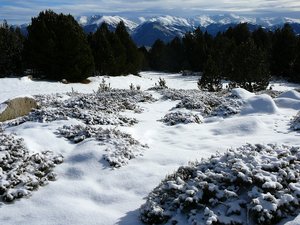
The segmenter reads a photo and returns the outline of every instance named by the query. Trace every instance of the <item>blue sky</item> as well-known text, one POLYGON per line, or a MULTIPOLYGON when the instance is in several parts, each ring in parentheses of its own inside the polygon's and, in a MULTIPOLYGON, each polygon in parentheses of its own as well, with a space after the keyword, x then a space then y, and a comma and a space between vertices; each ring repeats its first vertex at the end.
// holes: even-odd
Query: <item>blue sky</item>
POLYGON ((250 15, 254 14, 258 16, 288 16, 296 18, 300 18, 300 0, 212 0, 139 0, 60 0, 0 0, 0 20, 6 19, 9 23, 16 24, 30 22, 31 17, 36 16, 41 10, 52 9, 56 12, 69 13, 75 16, 97 14, 118 15, 128 17, 130 18, 142 16, 171 15, 190 17, 201 14, 234 13, 237 14, 250 15))

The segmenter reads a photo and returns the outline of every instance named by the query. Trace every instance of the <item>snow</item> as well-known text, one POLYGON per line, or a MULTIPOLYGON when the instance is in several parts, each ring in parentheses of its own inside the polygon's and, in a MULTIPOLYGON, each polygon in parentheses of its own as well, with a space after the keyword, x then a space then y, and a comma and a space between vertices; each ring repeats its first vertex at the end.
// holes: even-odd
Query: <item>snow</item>
MULTIPOLYGON (((172 174, 179 166, 188 165, 188 162, 208 158, 216 152, 225 152, 230 148, 237 148, 247 143, 276 144, 283 144, 291 146, 300 146, 299 133, 290 130, 290 120, 299 112, 293 107, 283 107, 274 100, 264 95, 255 96, 241 89, 237 91, 241 99, 235 99, 248 105, 244 106, 244 114, 240 115, 238 110, 226 117, 214 115, 201 119, 202 123, 186 123, 169 126, 159 121, 166 115, 179 109, 173 110, 181 101, 180 99, 163 98, 163 93, 153 90, 146 90, 158 83, 159 77, 164 78, 169 89, 183 89, 187 92, 180 91, 179 97, 183 94, 196 93, 198 77, 189 76, 183 77, 179 74, 167 74, 155 72, 144 72, 139 76, 104 77, 105 81, 110 84, 112 88, 129 89, 130 84, 141 86, 141 91, 152 95, 157 101, 136 103, 141 112, 137 113, 132 110, 121 110, 117 113, 123 117, 136 119, 139 123, 130 125, 108 124, 104 125, 88 124, 91 128, 109 130, 114 129, 129 135, 140 144, 148 147, 133 146, 132 152, 135 158, 126 159, 119 168, 112 167, 106 159, 109 154, 118 149, 113 147, 121 142, 112 142, 104 141, 100 143, 97 137, 85 138, 76 144, 63 137, 58 135, 57 131, 64 126, 87 126, 86 121, 76 117, 65 120, 56 120, 35 122, 30 120, 16 126, 11 126, 5 129, 4 134, 15 133, 17 138, 23 138, 29 153, 41 153, 44 149, 64 157, 64 162, 53 169, 58 179, 32 192, 30 198, 24 198, 11 204, 1 204, 0 222, 7 225, 20 224, 28 225, 51 224, 63 224, 67 225, 92 224, 106 225, 119 224, 141 225, 139 207, 145 203, 145 198, 168 174, 172 174)), ((6 78, 0 79, 0 102, 22 95, 40 95, 58 93, 58 99, 79 107, 79 103, 74 105, 67 93, 78 92, 87 94, 96 93, 103 77, 93 77, 90 84, 65 84, 58 82, 32 81, 26 77, 21 79, 15 78, 6 78)), ((280 91, 289 91, 300 86, 276 80, 272 89, 280 91)), ((184 112, 199 115, 199 111, 184 108, 184 112)), ((161 214, 161 208, 155 205, 156 214, 161 214)), ((286 195, 281 201, 288 202, 292 200, 286 195)), ((189 189, 186 194, 191 195, 197 190, 189 189)), ((295 219, 294 224, 300 224, 300 217, 295 219)), ((43 97, 45 104, 53 100, 43 97)), ((232 210, 236 210, 239 206, 233 205, 232 210)), ((96 107, 100 115, 101 109, 96 107)), ((195 99, 201 95, 195 94, 195 99)), ((84 108, 79 110, 84 114, 84 108)), ((180 181, 176 180, 178 186, 180 181)), ((209 217, 213 220, 213 215, 209 217)))
POLYGON ((8 105, 3 103, 1 104, 0 105, 0 114, 6 110, 7 106, 8 105))
POLYGON ((294 90, 289 90, 291 91, 287 91, 278 96, 277 98, 287 98, 295 100, 300 100, 300 93, 294 90))
POLYGON ((261 95, 255 96, 253 97, 248 99, 245 106, 241 110, 241 114, 244 115, 257 113, 274 114, 278 112, 278 109, 274 101, 269 95, 263 94, 261 95))
POLYGON ((232 95, 243 100, 245 100, 254 96, 255 94, 248 91, 242 88, 235 88, 231 91, 232 93, 232 95))
POLYGON ((191 26, 191 25, 187 19, 183 18, 177 17, 167 15, 165 16, 155 17, 150 19, 149 21, 152 22, 158 22, 165 26, 187 26, 187 27, 191 26))

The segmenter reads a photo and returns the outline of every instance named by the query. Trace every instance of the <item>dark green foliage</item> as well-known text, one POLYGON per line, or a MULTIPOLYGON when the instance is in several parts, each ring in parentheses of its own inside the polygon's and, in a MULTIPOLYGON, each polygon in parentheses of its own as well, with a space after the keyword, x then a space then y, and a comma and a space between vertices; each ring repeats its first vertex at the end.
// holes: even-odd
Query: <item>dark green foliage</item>
POLYGON ((166 68, 167 60, 167 55, 166 46, 164 42, 160 40, 157 40, 153 45, 150 51, 149 55, 150 63, 150 67, 155 70, 162 71, 167 71, 167 66, 166 68))
POLYGON ((28 65, 30 68, 34 69, 35 73, 34 75, 39 77, 44 76, 48 79, 53 80, 61 80, 63 77, 69 81, 80 81, 92 75, 94 68, 94 63, 92 54, 88 44, 87 39, 82 29, 72 16, 70 15, 57 14, 50 10, 41 12, 38 17, 32 19, 32 23, 28 28, 28 36, 25 47, 26 47, 26 53, 28 65))
POLYGON ((221 77, 221 73, 218 66, 216 62, 211 55, 210 55, 205 65, 203 74, 201 78, 198 82, 198 86, 200 89, 209 91, 213 92, 218 91, 222 89, 221 77))
POLYGON ((233 28, 229 28, 225 33, 225 37, 226 36, 231 39, 233 39, 236 43, 238 45, 245 42, 250 38, 251 34, 249 30, 248 25, 247 23, 242 23, 233 28))
MULTIPOLYGON (((197 28, 193 33, 187 33, 183 38, 183 42, 185 53, 186 60, 184 69, 186 69, 194 71, 203 71, 204 64, 207 59, 208 52, 208 48, 205 37, 203 33, 200 29, 201 28, 197 28)), ((207 35, 206 33, 206 37, 207 39, 207 35)))
POLYGON ((292 73, 293 65, 295 61, 296 55, 296 48, 297 42, 296 35, 295 35, 291 26, 287 24, 285 24, 285 26, 281 29, 277 29, 274 34, 273 37, 273 41, 271 70, 273 75, 282 76, 288 78, 289 78, 292 73))
POLYGON ((95 62, 95 66, 96 74, 102 75, 106 75, 115 76, 122 75, 133 74, 137 75, 141 68, 143 61, 143 55, 138 49, 134 43, 129 35, 123 22, 120 22, 117 27, 115 32, 110 31, 105 23, 101 25, 99 29, 93 34, 89 34, 89 43, 92 50, 95 62))
POLYGON ((145 48, 147 47, 142 46, 144 47, 141 47, 140 46, 139 51, 141 55, 141 70, 145 71, 150 70, 149 59, 149 51, 145 48))
POLYGON ((21 34, 19 29, 15 29, 11 27, 10 28, 5 20, 0 26, 0 77, 2 77, 12 75, 21 75, 22 71, 23 62, 22 61, 22 55, 24 38, 21 34))
POLYGON ((121 21, 118 25, 115 32, 116 35, 119 39, 121 43, 124 47, 125 49, 125 53, 123 53, 125 56, 125 65, 122 71, 126 74, 132 74, 137 75, 141 67, 141 57, 142 57, 135 44, 128 33, 126 29, 125 24, 121 21))
POLYGON ((88 38, 92 51, 94 57, 96 74, 110 74, 110 69, 115 66, 113 65, 115 61, 110 42, 110 36, 111 34, 107 26, 107 24, 103 23, 100 27, 94 34, 90 34, 88 38))
POLYGON ((230 80, 238 86, 250 91, 257 91, 264 90, 268 86, 270 77, 269 73, 269 69, 265 52, 256 46, 253 40, 250 39, 244 43, 242 43, 235 49, 233 57, 233 68, 230 74, 230 80))
POLYGON ((298 36, 297 40, 296 55, 295 60, 293 66, 293 73, 291 77, 291 80, 299 83, 300 81, 300 37, 298 36))

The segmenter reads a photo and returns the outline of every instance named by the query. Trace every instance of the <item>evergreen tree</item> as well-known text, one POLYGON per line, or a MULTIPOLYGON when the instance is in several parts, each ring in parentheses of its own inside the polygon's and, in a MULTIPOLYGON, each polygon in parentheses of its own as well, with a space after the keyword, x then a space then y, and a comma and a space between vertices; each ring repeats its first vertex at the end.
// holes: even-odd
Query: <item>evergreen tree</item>
POLYGON ((26 43, 26 53, 28 65, 36 71, 35 76, 39 76, 44 75, 46 79, 56 80, 60 80, 64 78, 70 81, 80 81, 91 75, 94 69, 94 63, 92 54, 85 35, 82 29, 73 17, 70 15, 57 14, 50 10, 48 10, 40 13, 38 17, 32 19, 32 23, 28 28, 28 37, 26 43))
POLYGON ((111 66, 109 70, 108 75, 112 76, 116 76, 128 74, 128 70, 126 68, 126 63, 127 59, 126 50, 125 46, 123 45, 120 39, 116 34, 112 32, 109 36, 109 42, 111 46, 113 57, 113 61, 111 61, 111 66))
POLYGON ((201 78, 198 82, 198 87, 203 90, 206 90, 212 92, 218 91, 222 89, 221 76, 220 68, 219 67, 216 62, 211 55, 210 55, 205 65, 202 77, 201 78))
POLYGON ((149 60, 150 62, 149 56, 149 52, 146 48, 146 47, 143 46, 139 48, 139 51, 141 55, 142 59, 141 62, 142 60, 141 66, 141 70, 145 71, 150 70, 149 60))
POLYGON ((251 34, 249 30, 248 25, 247 23, 243 23, 239 24, 233 28, 229 28, 225 33, 226 36, 231 39, 234 39, 236 44, 239 45, 245 42, 250 38, 251 34))
POLYGON ((281 76, 288 78, 291 78, 292 70, 294 62, 295 64, 296 54, 296 50, 297 40, 292 28, 289 24, 285 24, 283 28, 281 29, 277 29, 274 34, 273 37, 272 60, 271 67, 272 75, 281 76))
POLYGON ((24 39, 19 29, 15 29, 11 27, 10 28, 5 20, 0 26, 0 77, 2 77, 12 75, 21 75, 23 67, 23 61, 22 57, 23 45, 24 39))
POLYGON ((267 61, 266 53, 255 45, 254 41, 250 38, 248 41, 239 45, 235 50, 233 57, 233 69, 230 75, 230 80, 236 85, 245 89, 249 91, 255 91, 264 90, 268 86, 270 77, 269 72, 269 67, 267 61))
POLYGON ((95 64, 95 69, 97 74, 103 75, 108 74, 112 74, 111 69, 115 66, 114 64, 115 60, 110 41, 111 32, 110 32, 106 23, 103 23, 97 30, 94 34, 90 34, 89 38, 89 42, 91 47, 94 58, 95 64))
POLYGON ((182 68, 184 57, 184 52, 182 43, 180 38, 176 37, 166 46, 166 49, 167 59, 166 66, 168 71, 173 72, 178 72, 182 70, 182 68))
POLYGON ((167 64, 166 46, 164 42, 158 39, 153 45, 150 51, 149 55, 150 63, 150 67, 155 70, 160 71, 167 71, 166 64, 167 66, 167 64))
POLYGON ((292 81, 297 82, 299 83, 300 81, 300 38, 298 35, 297 41, 296 54, 295 61, 293 67, 293 72, 291 78, 292 81))
POLYGON ((188 68, 184 68, 194 71, 203 71, 203 68, 207 58, 208 49, 206 44, 205 41, 204 35, 200 28, 198 28, 192 33, 187 33, 183 38, 183 42, 185 54, 185 56, 187 60, 184 65, 188 65, 188 68))
POLYGON ((126 58, 124 68, 121 70, 126 74, 133 74, 137 75, 141 68, 141 59, 142 61, 141 55, 138 49, 128 33, 126 29, 125 25, 123 21, 121 21, 117 26, 115 33, 117 37, 118 37, 125 49, 125 56, 126 58))

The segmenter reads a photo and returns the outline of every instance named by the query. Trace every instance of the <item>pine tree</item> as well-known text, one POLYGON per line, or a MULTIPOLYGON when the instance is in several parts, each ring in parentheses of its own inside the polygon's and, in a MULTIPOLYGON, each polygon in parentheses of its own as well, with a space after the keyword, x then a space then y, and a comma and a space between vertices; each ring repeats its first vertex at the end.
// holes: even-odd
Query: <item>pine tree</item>
POLYGON ((256 46, 253 40, 254 39, 250 39, 246 42, 241 44, 235 49, 233 57, 233 69, 230 75, 230 80, 238 86, 243 88, 249 91, 257 91, 266 89, 269 83, 270 76, 266 53, 261 49, 256 46))
POLYGON ((69 81, 80 81, 93 74, 94 66, 94 62, 92 54, 85 35, 82 29, 73 17, 70 15, 57 14, 50 10, 41 12, 38 17, 32 19, 32 23, 28 28, 28 37, 26 43, 26 52, 28 66, 36 71, 35 76, 39 76, 44 75, 46 79, 55 80, 67 79, 69 81))
POLYGON ((272 59, 271 70, 273 75, 287 77, 285 78, 290 78, 292 73, 292 68, 296 58, 296 50, 297 40, 292 28, 289 24, 285 24, 283 28, 281 29, 277 29, 274 34, 273 37, 272 59))
POLYGON ((173 72, 178 72, 182 70, 182 67, 184 59, 184 52, 182 43, 180 38, 176 37, 168 44, 167 43, 166 50, 167 59, 166 66, 168 71, 173 72))
POLYGON ((203 90, 206 90, 212 92, 219 91, 222 89, 221 76, 220 68, 218 66, 216 62, 211 55, 210 55, 205 65, 202 77, 201 78, 198 82, 198 87, 203 90))
POLYGON ((298 36, 297 40, 296 55, 295 60, 293 66, 293 72, 291 78, 292 81, 297 82, 299 83, 300 81, 300 37, 298 36))
POLYGON ((23 66, 23 61, 22 57, 23 45, 24 39, 19 29, 15 29, 11 27, 10 28, 5 20, 0 26, 0 77, 2 77, 12 75, 20 75, 22 74, 23 66))
POLYGON ((141 59, 142 61, 141 55, 126 29, 125 25, 123 21, 121 21, 117 26, 115 33, 117 37, 118 37, 122 44, 125 49, 126 60, 125 65, 122 71, 124 71, 124 74, 132 74, 137 75, 141 68, 141 59))
POLYGON ((167 63, 166 46, 164 42, 158 39, 153 45, 149 53, 150 62, 150 66, 153 70, 162 71, 167 71, 166 65, 167 63))
POLYGON ((114 66, 114 60, 115 62, 114 55, 112 49, 111 44, 109 41, 111 33, 108 28, 107 24, 103 23, 97 30, 94 34, 90 34, 89 39, 90 46, 94 57, 96 73, 100 75, 111 74, 111 72, 110 72, 114 66))

